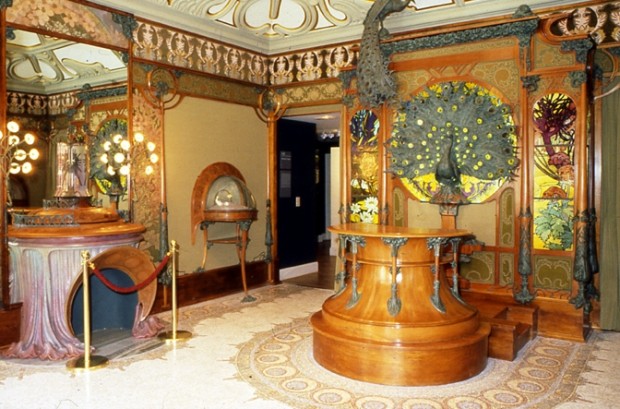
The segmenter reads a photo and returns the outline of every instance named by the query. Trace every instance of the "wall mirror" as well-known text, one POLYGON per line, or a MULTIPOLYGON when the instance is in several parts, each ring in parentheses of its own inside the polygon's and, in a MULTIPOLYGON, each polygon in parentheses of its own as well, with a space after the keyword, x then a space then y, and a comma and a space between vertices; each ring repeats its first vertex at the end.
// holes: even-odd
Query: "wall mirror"
MULTIPOLYGON (((95 99, 85 101, 82 97, 98 97, 98 108, 108 113, 108 117, 127 117, 128 110, 127 89, 131 89, 131 77, 127 70, 129 58, 129 35, 133 21, 131 16, 109 12, 87 4, 46 0, 23 0, 2 5, 2 38, 5 61, 0 65, 5 82, 1 88, 5 104, 1 107, 3 123, 16 118, 22 132, 30 131, 36 135, 37 146, 41 151, 30 175, 14 174, 11 189, 15 195, 12 212, 18 207, 41 207, 44 199, 54 199, 56 184, 56 143, 68 137, 70 124, 79 125, 86 123, 84 111, 76 108, 88 106, 92 114, 95 99), (114 94, 99 99, 97 93, 106 88, 117 88, 114 94), (84 84, 90 84, 89 92, 84 93, 84 84)), ((0 306, 9 305, 11 301, 9 279, 9 262, 7 242, 7 204, 4 199, 1 204, 2 240, 0 251, 0 287, 2 295, 0 306)), ((96 134, 99 123, 90 123, 90 130, 96 134)), ((104 122, 104 115, 99 115, 99 122, 104 122)), ((74 155, 87 160, 87 155, 74 155)), ((86 139, 85 148, 90 148, 86 139)), ((4 185, 0 192, 5 193, 4 185)))
POLYGON ((98 164, 100 147, 92 145, 103 132, 111 138, 117 133, 127 137, 127 126, 115 128, 109 124, 127 123, 127 65, 121 52, 85 43, 43 34, 23 29, 9 29, 6 41, 7 120, 18 122, 22 132, 30 132, 36 136, 36 145, 40 153, 30 172, 11 174, 9 190, 13 207, 41 207, 44 200, 65 196, 91 196, 99 198, 104 206, 109 199, 107 190, 101 190, 103 176, 90 173, 90 168, 100 170, 102 166, 98 164), (65 174, 71 167, 78 170, 78 176, 68 178, 65 174))

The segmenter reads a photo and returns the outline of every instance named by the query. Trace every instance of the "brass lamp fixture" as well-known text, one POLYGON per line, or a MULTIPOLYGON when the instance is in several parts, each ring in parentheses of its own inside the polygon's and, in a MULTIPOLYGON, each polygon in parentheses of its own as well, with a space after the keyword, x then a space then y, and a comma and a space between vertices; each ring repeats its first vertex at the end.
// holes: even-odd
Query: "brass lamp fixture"
POLYGON ((20 126, 16 121, 11 121, 6 124, 7 134, 7 140, 4 142, 4 134, 0 130, 0 143, 2 166, 0 166, 0 171, 7 187, 7 202, 8 206, 12 206, 12 202, 8 187, 9 179, 8 174, 28 174, 33 170, 33 166, 31 162, 37 160, 40 155, 39 151, 34 147, 30 147, 35 143, 36 139, 35 135, 29 132, 25 133, 23 136, 19 136, 20 126))
POLYGON ((133 143, 125 136, 120 133, 116 133, 103 143, 102 147, 102 151, 98 158, 109 180, 118 180, 114 189, 109 190, 105 193, 114 195, 124 193, 124 188, 121 179, 130 175, 132 163, 131 162, 140 151, 147 157, 150 162, 144 169, 145 175, 151 175, 154 171, 153 165, 159 161, 159 156, 155 153, 156 147, 155 143, 146 140, 142 133, 136 132, 133 137, 133 143))

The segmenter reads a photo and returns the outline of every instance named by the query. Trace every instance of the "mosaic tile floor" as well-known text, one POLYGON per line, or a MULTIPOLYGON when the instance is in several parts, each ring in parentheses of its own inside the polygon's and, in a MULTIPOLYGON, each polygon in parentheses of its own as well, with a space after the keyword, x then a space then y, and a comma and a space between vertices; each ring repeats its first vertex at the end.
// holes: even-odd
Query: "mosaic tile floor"
POLYGON ((515 362, 492 360, 482 373, 467 381, 436 387, 387 387, 350 380, 329 372, 314 362, 311 351, 311 330, 307 319, 332 292, 287 284, 256 289, 251 292, 258 300, 253 303, 241 303, 242 293, 180 309, 179 330, 190 330, 193 336, 186 341, 168 345, 157 340, 137 343, 119 334, 111 335, 107 347, 99 344, 98 354, 110 354, 108 367, 89 371, 69 371, 64 362, 0 360, 0 409, 130 408, 135 409, 203 408, 214 409, 358 408, 369 409, 410 408, 533 408, 592 409, 620 407, 620 378, 616 375, 620 362, 620 333, 596 332, 583 344, 538 337, 525 347, 515 362))

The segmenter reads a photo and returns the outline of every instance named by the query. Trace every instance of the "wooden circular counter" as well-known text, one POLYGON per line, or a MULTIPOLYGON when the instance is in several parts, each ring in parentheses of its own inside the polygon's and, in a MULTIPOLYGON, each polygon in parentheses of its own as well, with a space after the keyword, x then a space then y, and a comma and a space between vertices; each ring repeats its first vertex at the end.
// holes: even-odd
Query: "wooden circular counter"
POLYGON ((464 230, 454 230, 407 228, 356 223, 333 226, 328 230, 339 235, 340 244, 339 267, 336 293, 325 301, 321 310, 312 315, 314 359, 322 366, 343 376, 368 382, 391 385, 433 385, 451 383, 469 378, 481 372, 486 366, 490 327, 485 323, 481 323, 478 311, 461 300, 457 287, 451 287, 446 277, 446 267, 451 267, 450 273, 456 276, 458 267, 458 249, 461 239, 471 233, 464 230))

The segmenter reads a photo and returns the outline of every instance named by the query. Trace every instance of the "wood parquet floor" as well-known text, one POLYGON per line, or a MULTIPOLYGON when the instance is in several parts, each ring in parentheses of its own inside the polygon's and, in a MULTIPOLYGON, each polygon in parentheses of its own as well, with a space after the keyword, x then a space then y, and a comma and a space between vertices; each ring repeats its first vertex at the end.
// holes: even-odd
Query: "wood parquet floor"
POLYGON ((303 286, 326 289, 334 289, 334 282, 336 263, 336 256, 330 256, 329 253, 330 241, 323 241, 318 244, 317 258, 319 267, 317 272, 312 273, 297 277, 285 280, 285 282, 303 286))

